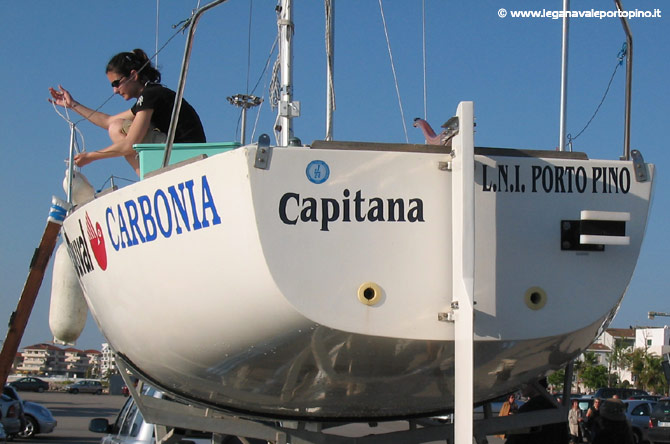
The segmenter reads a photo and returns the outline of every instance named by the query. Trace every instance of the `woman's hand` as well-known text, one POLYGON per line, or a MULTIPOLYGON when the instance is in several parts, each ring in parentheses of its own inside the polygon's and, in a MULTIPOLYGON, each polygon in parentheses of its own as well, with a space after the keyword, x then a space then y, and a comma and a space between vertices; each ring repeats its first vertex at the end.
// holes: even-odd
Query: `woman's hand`
POLYGON ((59 85, 57 90, 50 87, 49 91, 52 97, 51 99, 48 99, 49 102, 66 108, 75 108, 78 103, 73 99, 69 92, 59 85))
POLYGON ((74 158, 75 165, 79 167, 82 167, 94 161, 96 159, 92 158, 91 153, 87 152, 83 152, 75 155, 74 158))

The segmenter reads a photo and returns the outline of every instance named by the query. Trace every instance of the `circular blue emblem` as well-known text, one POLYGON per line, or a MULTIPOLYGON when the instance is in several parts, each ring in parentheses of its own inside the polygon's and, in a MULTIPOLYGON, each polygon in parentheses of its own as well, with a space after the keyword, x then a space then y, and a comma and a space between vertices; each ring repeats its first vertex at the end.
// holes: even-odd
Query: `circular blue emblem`
POLYGON ((324 183, 329 177, 330 171, 329 167, 324 161, 318 160, 314 160, 307 165, 306 171, 306 175, 309 180, 313 183, 318 184, 324 183))

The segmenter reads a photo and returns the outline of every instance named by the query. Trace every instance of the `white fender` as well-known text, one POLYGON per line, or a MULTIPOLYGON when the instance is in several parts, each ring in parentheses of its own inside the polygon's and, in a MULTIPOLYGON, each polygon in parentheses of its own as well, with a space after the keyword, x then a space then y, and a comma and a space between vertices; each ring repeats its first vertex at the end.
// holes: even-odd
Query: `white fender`
POLYGON ((49 325, 55 341, 67 344, 73 344, 79 337, 86 323, 88 308, 73 265, 63 241, 59 246, 54 256, 54 260, 49 318, 49 325))
MULTIPOLYGON (((72 188, 72 203, 76 205, 87 202, 93 199, 95 195, 95 190, 85 176, 79 171, 73 171, 72 188)), ((66 194, 68 190, 68 173, 66 169, 64 181, 63 182, 63 188, 66 194)))

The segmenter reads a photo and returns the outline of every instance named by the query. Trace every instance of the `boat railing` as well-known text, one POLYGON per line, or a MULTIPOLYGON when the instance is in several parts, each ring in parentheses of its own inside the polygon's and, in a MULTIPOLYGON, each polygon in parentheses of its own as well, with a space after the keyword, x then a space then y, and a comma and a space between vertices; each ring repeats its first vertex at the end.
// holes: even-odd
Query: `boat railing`
MULTIPOLYGON (((630 136, 632 93, 632 75, 633 53, 633 48, 632 33, 626 16, 622 14, 620 18, 623 27, 626 34, 627 53, 626 58, 626 72, 625 95, 625 113, 624 136, 624 150, 621 160, 630 160, 631 156, 630 145, 630 136)), ((624 11, 621 0, 614 0, 617 8, 620 12, 624 11)))
POLYGON ((174 141, 185 85, 185 83, 189 67, 194 35, 197 27, 198 22, 204 13, 228 0, 215 0, 196 10, 190 20, 188 35, 187 37, 178 86, 172 112, 170 126, 168 132, 165 150, 162 164, 163 168, 168 166, 174 141))

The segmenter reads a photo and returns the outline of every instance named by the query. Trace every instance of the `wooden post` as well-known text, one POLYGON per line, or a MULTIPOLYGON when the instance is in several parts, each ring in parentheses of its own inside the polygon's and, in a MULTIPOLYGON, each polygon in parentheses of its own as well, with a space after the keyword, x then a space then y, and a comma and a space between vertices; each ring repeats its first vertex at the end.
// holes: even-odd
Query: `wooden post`
POLYGON ((13 363, 44 277, 45 271, 56 244, 58 235, 65 215, 67 204, 54 197, 50 215, 39 246, 36 250, 31 261, 29 273, 15 311, 10 315, 9 326, 4 344, 0 353, 0 386, 4 387, 13 363))

